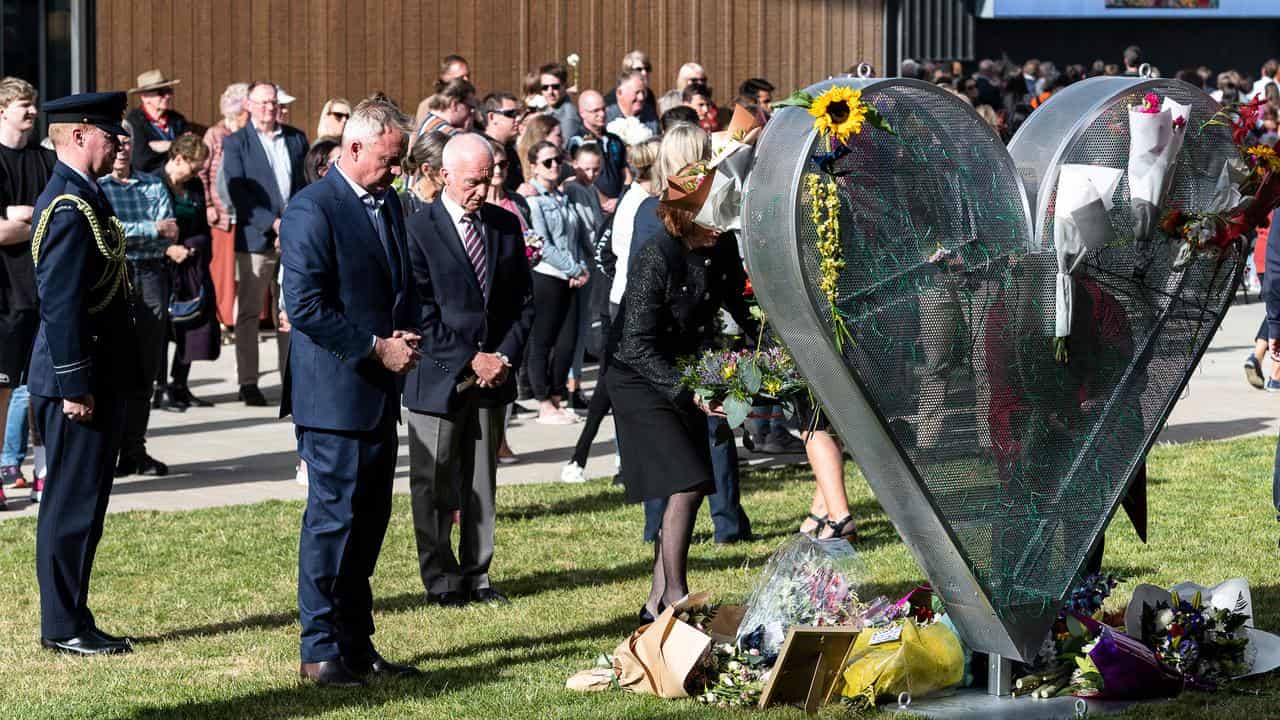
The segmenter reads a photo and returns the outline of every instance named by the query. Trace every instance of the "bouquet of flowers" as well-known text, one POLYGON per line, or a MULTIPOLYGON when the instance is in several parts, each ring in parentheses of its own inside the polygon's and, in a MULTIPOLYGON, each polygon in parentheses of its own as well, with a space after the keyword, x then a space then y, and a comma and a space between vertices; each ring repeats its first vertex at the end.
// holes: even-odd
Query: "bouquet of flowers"
POLYGON ((1186 212, 1176 208, 1165 214, 1161 221, 1161 228, 1169 237, 1182 241, 1172 266, 1179 270, 1186 268, 1197 254, 1213 254, 1220 258, 1247 233, 1268 224, 1271 212, 1280 206, 1280 159, 1275 145, 1247 143, 1250 130, 1255 126, 1263 104, 1259 98, 1246 103, 1236 103, 1223 108, 1201 127, 1222 126, 1230 127, 1239 155, 1224 164, 1219 174, 1213 196, 1204 210, 1199 212, 1186 212))
POLYGON ((684 360, 678 367, 681 385, 698 394, 705 400, 722 402, 730 428, 740 427, 749 415, 751 407, 756 404, 782 404, 790 415, 794 410, 794 401, 800 393, 807 391, 807 384, 798 372, 793 359, 784 348, 775 346, 764 350, 709 350, 697 357, 684 360))
POLYGON ((1244 656, 1249 637, 1243 629, 1250 616, 1224 608, 1205 607, 1198 591, 1189 602, 1173 592, 1170 601, 1144 606, 1142 612, 1142 640, 1155 651, 1157 658, 1181 674, 1190 687, 1211 690, 1237 676, 1246 674, 1249 668, 1244 656))
POLYGON ((861 561, 848 543, 816 540, 806 535, 798 534, 774 553, 765 566, 748 601, 746 611, 738 628, 737 646, 745 651, 758 650, 770 665, 776 659, 788 628, 794 625, 815 626, 854 625, 865 612, 856 590, 866 573, 861 561))
POLYGON ((530 268, 532 268, 540 262, 542 257, 543 238, 532 229, 524 230, 523 235, 525 246, 527 260, 530 268))
POLYGON ((764 655, 757 649, 741 650, 731 643, 717 643, 704 658, 699 671, 704 690, 696 695, 699 702, 722 708, 756 706, 771 671, 764 655))
POLYGON ((606 127, 606 131, 619 137, 628 146, 637 144, 646 140, 654 135, 653 131, 641 122, 637 116, 623 116, 613 119, 606 127))
POLYGON ((1128 172, 1138 262, 1134 270, 1135 277, 1141 277, 1152 259, 1151 238, 1158 221, 1158 208, 1161 204, 1173 178, 1172 171, 1183 142, 1186 120, 1191 110, 1190 106, 1177 103, 1168 98, 1161 99, 1154 93, 1147 93, 1141 105, 1129 108, 1130 146, 1128 172))

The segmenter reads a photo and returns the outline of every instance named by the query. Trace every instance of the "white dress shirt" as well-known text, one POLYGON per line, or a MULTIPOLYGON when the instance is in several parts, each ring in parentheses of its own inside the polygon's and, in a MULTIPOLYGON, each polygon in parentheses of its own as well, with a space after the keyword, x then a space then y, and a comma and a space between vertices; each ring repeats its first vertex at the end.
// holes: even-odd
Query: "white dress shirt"
POLYGON ((284 138, 282 129, 278 125, 273 132, 267 133, 255 129, 258 138, 262 145, 273 173, 283 202, 288 202, 291 192, 292 164, 284 138))
MULTIPOLYGON (((468 213, 445 193, 441 191, 440 198, 456 230, 462 246, 464 256, 469 256, 466 244, 466 228, 462 221, 462 216, 468 213)), ((480 213, 478 211, 471 214, 475 221, 474 226, 482 243, 485 239, 485 228, 480 219, 480 213)))

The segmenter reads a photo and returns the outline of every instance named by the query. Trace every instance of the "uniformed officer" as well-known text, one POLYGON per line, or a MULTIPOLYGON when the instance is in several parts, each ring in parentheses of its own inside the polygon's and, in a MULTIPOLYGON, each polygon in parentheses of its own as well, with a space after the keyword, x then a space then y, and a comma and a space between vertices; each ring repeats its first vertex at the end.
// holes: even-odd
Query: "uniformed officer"
POLYGON ((37 532, 37 573, 40 591, 42 645, 54 651, 84 655, 129 653, 132 641, 101 632, 87 606, 90 575, 112 484, 127 394, 138 381, 132 320, 129 307, 123 230, 95 180, 108 173, 127 133, 119 124, 127 102, 124 92, 78 94, 50 102, 43 106, 57 158, 52 177, 35 205, 32 249, 40 308, 40 321, 29 369, 30 401, 46 442, 50 481, 40 507, 37 532))

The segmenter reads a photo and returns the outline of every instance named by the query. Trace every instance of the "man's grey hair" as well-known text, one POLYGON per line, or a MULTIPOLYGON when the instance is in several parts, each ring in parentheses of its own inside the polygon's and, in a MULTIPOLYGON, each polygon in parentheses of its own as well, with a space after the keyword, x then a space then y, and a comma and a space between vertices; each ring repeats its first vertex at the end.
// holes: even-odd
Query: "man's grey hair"
POLYGON ((393 103, 385 99, 369 98, 357 104, 344 128, 341 142, 344 148, 353 142, 370 142, 391 131, 408 132, 411 120, 393 103))
POLYGON ((480 134, 470 132, 455 134, 444 147, 442 164, 445 169, 457 168, 458 164, 477 155, 481 155, 492 162, 493 158, 493 151, 490 142, 480 134))

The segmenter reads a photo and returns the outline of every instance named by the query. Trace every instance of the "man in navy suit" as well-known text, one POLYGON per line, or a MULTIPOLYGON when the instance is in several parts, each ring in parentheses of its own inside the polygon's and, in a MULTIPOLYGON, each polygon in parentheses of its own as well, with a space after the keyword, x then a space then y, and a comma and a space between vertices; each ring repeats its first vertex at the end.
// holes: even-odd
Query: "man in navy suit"
POLYGON ((442 161, 445 187, 439 199, 408 219, 410 261, 421 307, 419 323, 425 360, 406 380, 404 403, 410 410, 409 427, 412 504, 421 575, 430 603, 453 607, 472 602, 495 603, 507 600, 490 585, 488 571, 493 552, 495 523, 496 454, 502 435, 505 406, 516 399, 514 364, 521 359, 533 317, 530 273, 518 218, 501 208, 484 202, 494 161, 489 141, 477 134, 460 134, 447 143, 442 161), (456 557, 450 542, 452 509, 461 510, 460 541, 456 557))
MULTIPOLYGON (((276 280, 280 249, 279 238, 281 218, 291 197, 305 185, 304 160, 308 145, 305 135, 294 127, 277 123, 278 99, 276 85, 264 82, 254 82, 245 101, 253 121, 224 139, 222 172, 236 212, 235 240, 238 279, 235 333, 239 398, 249 406, 263 406, 268 403, 258 387, 259 358, 258 329, 263 300, 269 289, 274 305, 279 291, 276 280)), ((277 343, 284 341, 282 335, 277 333, 277 343)))
POLYGON ((299 608, 302 627, 300 676, 322 685, 360 686, 372 675, 395 676, 417 674, 417 669, 386 662, 373 647, 371 578, 390 516, 403 376, 418 363, 417 303, 407 258, 406 236, 397 195, 389 190, 407 146, 406 118, 389 101, 365 100, 354 109, 342 137, 342 156, 324 178, 293 197, 282 221, 285 298, 293 330, 280 415, 293 414, 300 457, 308 464, 309 490, 299 546, 299 608))
POLYGON ((82 655, 128 653, 132 642, 101 631, 87 605, 89 578, 109 498, 128 395, 141 385, 134 328, 128 301, 124 232, 95 179, 108 173, 127 133, 119 124, 127 101, 125 93, 86 93, 49 102, 44 108, 58 159, 49 182, 34 207, 35 227, 32 238, 40 321, 31 358, 28 381, 34 415, 45 439, 50 477, 41 502, 37 530, 36 566, 40 595, 42 645, 54 651, 82 655))

